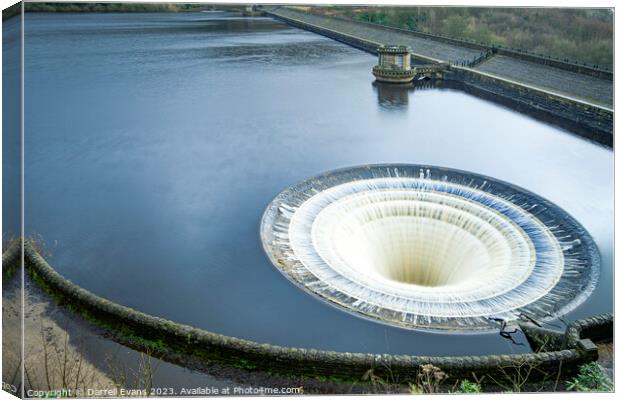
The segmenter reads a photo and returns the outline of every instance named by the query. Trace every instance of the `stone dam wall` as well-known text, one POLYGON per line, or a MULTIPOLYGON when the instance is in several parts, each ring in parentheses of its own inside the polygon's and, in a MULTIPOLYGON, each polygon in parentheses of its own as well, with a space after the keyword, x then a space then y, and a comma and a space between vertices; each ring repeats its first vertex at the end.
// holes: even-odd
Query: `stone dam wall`
MULTIPOLYGON (((604 79, 609 80, 613 80, 613 72, 609 69, 568 60, 542 54, 538 54, 530 52, 525 49, 517 49, 500 46, 495 46, 491 44, 478 42, 471 40, 446 36, 424 32, 416 30, 410 30, 360 21, 353 21, 356 23, 366 25, 372 29, 380 29, 400 33, 434 41, 467 48, 474 49, 480 52, 492 51, 494 53, 504 55, 561 69, 604 79)), ((352 20, 336 16, 330 17, 348 24, 352 20)), ((270 11, 275 11, 274 15, 277 14, 278 9, 275 8, 270 11)), ((281 14, 283 9, 279 9, 281 14)))
MULTIPOLYGON (((562 60, 558 58, 538 53, 538 54, 530 52, 525 49, 516 49, 499 46, 495 46, 487 43, 481 43, 476 41, 445 36, 414 30, 409 30, 366 22, 358 21, 354 22, 366 25, 372 29, 377 29, 395 32, 410 35, 429 40, 466 48, 474 49, 480 52, 490 52, 540 64, 564 70, 587 75, 611 81, 613 80, 613 71, 592 65, 588 65, 584 63, 572 62, 567 59, 562 60)), ((331 17, 335 19, 346 22, 350 22, 351 20, 339 17, 331 17)), ((457 59, 456 61, 467 61, 457 59)))
MULTIPOLYGON (((421 365, 432 364, 447 373, 450 381, 493 374, 496 378, 500 370, 508 375, 516 373, 525 365, 533 367, 530 379, 541 381, 557 375, 559 370, 564 378, 574 375, 579 365, 596 360, 598 356, 597 346, 588 338, 607 339, 612 337, 613 317, 607 314, 575 322, 564 332, 547 331, 529 323, 522 323, 521 327, 534 348, 539 347, 539 351, 531 353, 462 357, 434 357, 382 354, 349 353, 277 346, 222 335, 143 313, 102 298, 76 285, 59 274, 43 258, 27 240, 24 244, 24 266, 30 277, 52 297, 71 310, 111 333, 118 342, 143 351, 149 350, 166 359, 183 365, 185 360, 197 360, 207 363, 217 362, 245 369, 256 369, 289 376, 331 377, 359 381, 364 374, 371 369, 376 376, 391 377, 403 382, 415 381, 421 365)), ((21 270, 21 243, 17 241, 3 255, 3 276, 6 269, 21 270)))
MULTIPOLYGON (((514 56, 514 61, 508 60, 511 68, 506 68, 506 56, 501 56, 504 63, 495 68, 492 61, 485 60, 473 68, 461 66, 452 63, 448 64, 445 80, 450 81, 450 86, 503 105, 557 126, 608 147, 613 147, 613 109, 589 101, 591 95, 599 102, 613 102, 613 76, 610 72, 549 59, 507 49, 498 49, 496 53, 514 56), (557 89, 557 92, 537 85, 537 77, 554 76, 546 82, 557 89), (565 92, 574 87, 582 97, 572 97, 565 92), (528 64, 534 64, 533 75, 527 73, 528 64), (498 71, 512 71, 506 76, 498 76, 498 71), (553 68, 561 64, 562 69, 553 68)), ((296 27, 325 36, 373 54, 381 44, 395 44, 394 40, 401 40, 396 44, 408 44, 413 48, 412 58, 419 61, 434 63, 456 60, 462 64, 476 59, 485 48, 480 44, 465 42, 450 38, 382 26, 376 24, 355 22, 339 18, 330 18, 281 7, 265 8, 266 14, 296 27), (397 37, 391 32, 397 32, 397 37)))
POLYGON ((505 106, 519 112, 557 126, 585 138, 611 148, 613 147, 613 112, 585 103, 554 95, 548 92, 506 80, 499 79, 464 68, 453 68, 443 76, 451 86, 476 96, 505 106))
MULTIPOLYGON (((263 12, 271 16, 298 20, 350 32, 358 36, 375 35, 379 38, 407 39, 413 37, 427 40, 431 46, 437 46, 438 43, 450 45, 455 49, 461 49, 461 52, 447 53, 442 54, 447 57, 444 61, 448 62, 466 61, 468 55, 489 51, 496 53, 561 69, 613 81, 613 72, 608 68, 569 60, 538 53, 531 52, 526 49, 519 49, 490 44, 467 39, 440 35, 416 30, 410 30, 367 22, 354 20, 338 16, 326 16, 283 6, 263 6, 263 12), (381 32, 386 33, 393 32, 394 36, 382 35, 381 32), (471 49, 476 51, 463 53, 463 49, 471 49)), ((412 44, 421 44, 421 41, 417 41, 412 44)), ((421 47, 428 51, 427 46, 421 47)))

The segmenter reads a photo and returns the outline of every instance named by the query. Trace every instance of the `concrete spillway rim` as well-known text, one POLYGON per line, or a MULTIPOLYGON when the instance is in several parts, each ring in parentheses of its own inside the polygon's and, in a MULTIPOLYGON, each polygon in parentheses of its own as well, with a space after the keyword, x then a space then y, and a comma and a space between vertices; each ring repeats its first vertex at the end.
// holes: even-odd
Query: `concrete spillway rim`
MULTIPOLYGON (((544 321, 552 320, 573 310, 591 294, 597 284, 600 264, 600 256, 596 245, 586 230, 573 218, 560 208, 542 197, 511 184, 486 176, 453 169, 424 165, 396 164, 384 164, 345 168, 328 172, 309 178, 286 189, 277 196, 266 209, 261 222, 261 235, 264 249, 274 265, 290 280, 308 293, 356 315, 376 321, 410 329, 423 329, 464 332, 496 329, 496 324, 488 318, 497 317, 508 320, 517 319, 522 313, 544 321), (548 275, 545 291, 533 292, 527 299, 518 301, 504 311, 457 316, 443 316, 417 311, 404 312, 394 307, 379 307, 369 298, 362 298, 343 288, 355 285, 356 278, 351 275, 340 285, 335 280, 325 281, 326 274, 317 275, 312 263, 318 263, 319 256, 309 263, 298 257, 290 238, 297 233, 289 231, 295 214, 301 206, 321 192, 357 180, 378 178, 420 178, 424 180, 439 182, 438 177, 452 185, 458 183, 473 190, 481 189, 494 200, 508 204, 511 208, 512 218, 519 214, 518 219, 528 232, 535 228, 537 233, 532 236, 539 245, 536 254, 541 261, 530 280, 530 287, 537 285, 540 272, 553 267, 558 275, 556 279, 548 275), (544 259, 552 248, 559 255, 544 259), (541 236, 547 237, 541 242, 541 236)), ((514 291, 518 297, 522 290, 514 291)))

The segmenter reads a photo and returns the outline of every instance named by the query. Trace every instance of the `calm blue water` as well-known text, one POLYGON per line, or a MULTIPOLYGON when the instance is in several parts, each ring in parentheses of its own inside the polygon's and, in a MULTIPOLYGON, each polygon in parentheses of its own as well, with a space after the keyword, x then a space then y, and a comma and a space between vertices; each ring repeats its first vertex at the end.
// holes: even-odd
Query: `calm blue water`
POLYGON ((601 250, 604 265, 600 287, 585 305, 568 317, 575 318, 612 310, 612 152, 530 118, 454 90, 402 90, 373 85, 370 71, 375 57, 329 39, 265 18, 243 18, 227 13, 198 13, 190 14, 26 14, 25 51, 26 233, 42 235, 51 254, 50 263, 74 282, 104 297, 149 313, 226 334, 264 342, 335 350, 442 355, 524 351, 496 335, 444 335, 403 330, 367 321, 331 307, 303 293, 279 274, 263 253, 258 233, 261 213, 274 196, 289 185, 326 170, 367 163, 425 163, 468 170, 508 181, 548 198, 576 217, 591 233, 601 250))
POLYGON ((21 235, 21 220, 20 216, 21 198, 20 194, 21 162, 21 36, 21 17, 14 17, 2 22, 2 39, 3 43, 2 54, 2 165, 2 222, 3 244, 7 244, 11 239, 21 235))

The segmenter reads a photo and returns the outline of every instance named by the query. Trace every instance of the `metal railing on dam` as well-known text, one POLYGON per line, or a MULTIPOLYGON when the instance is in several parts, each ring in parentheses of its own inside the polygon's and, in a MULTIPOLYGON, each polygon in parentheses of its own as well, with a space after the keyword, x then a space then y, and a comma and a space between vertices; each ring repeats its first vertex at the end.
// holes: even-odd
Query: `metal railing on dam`
POLYGON ((506 49, 488 50, 483 45, 425 34, 374 24, 324 16, 283 7, 263 7, 266 15, 279 19, 293 26, 319 34, 374 54, 380 45, 397 43, 412 47, 412 59, 425 62, 449 64, 443 78, 451 81, 464 90, 484 98, 510 107, 519 112, 530 115, 568 130, 576 134, 609 147, 613 147, 613 74, 609 71, 554 61, 528 54, 506 49))

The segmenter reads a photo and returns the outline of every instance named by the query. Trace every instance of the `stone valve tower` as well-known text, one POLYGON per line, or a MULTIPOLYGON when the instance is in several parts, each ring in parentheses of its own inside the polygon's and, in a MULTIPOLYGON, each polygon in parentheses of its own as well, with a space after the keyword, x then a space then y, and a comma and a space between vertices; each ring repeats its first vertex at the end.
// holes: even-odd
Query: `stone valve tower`
POLYGON ((379 60, 378 65, 374 66, 372 71, 377 81, 381 82, 396 83, 408 83, 412 81, 415 75, 415 71, 411 67, 411 49, 403 45, 383 45, 377 49, 379 60))

